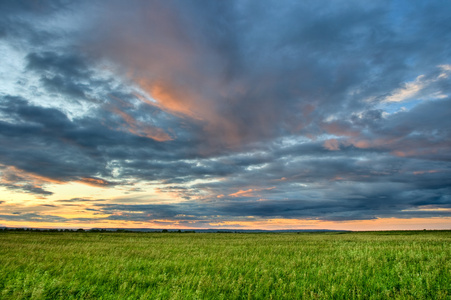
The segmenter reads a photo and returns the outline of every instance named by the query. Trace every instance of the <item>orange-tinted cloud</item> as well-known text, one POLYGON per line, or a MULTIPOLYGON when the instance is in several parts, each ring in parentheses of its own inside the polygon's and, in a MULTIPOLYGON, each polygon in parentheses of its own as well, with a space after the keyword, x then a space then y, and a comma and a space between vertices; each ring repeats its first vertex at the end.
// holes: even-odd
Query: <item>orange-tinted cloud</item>
POLYGON ((118 115, 125 121, 128 126, 125 130, 135 135, 149 138, 153 139, 157 141, 167 141, 172 139, 165 131, 160 128, 148 125, 143 122, 138 121, 129 114, 121 110, 116 108, 112 108, 111 110, 118 115))
POLYGON ((253 189, 249 189, 247 190, 240 190, 237 192, 230 194, 229 195, 229 196, 236 197, 252 197, 256 195, 252 194, 255 190, 253 189))
MULTIPOLYGON (((244 142, 247 135, 243 128, 232 119, 227 117, 220 109, 217 105, 216 101, 221 98, 220 91, 221 87, 215 82, 205 83, 216 87, 217 91, 211 93, 204 91, 200 91, 201 87, 196 87, 196 83, 186 84, 179 84, 172 82, 160 80, 154 81, 148 78, 135 78, 136 81, 146 93, 157 101, 154 103, 144 99, 146 97, 138 97, 144 102, 151 105, 156 106, 163 110, 180 117, 190 118, 193 121, 203 125, 206 141, 211 145, 217 143, 217 137, 221 137, 220 142, 230 146, 237 146, 244 142)), ((269 124, 263 121, 260 128, 263 128, 269 124)), ((204 79, 198 77, 197 81, 204 81, 204 79)), ((191 76, 197 76, 194 72, 191 76)), ((229 101, 226 98, 222 101, 229 101)))
POLYGON ((333 122, 325 123, 322 124, 322 127, 327 133, 332 134, 338 136, 348 136, 355 137, 359 136, 360 132, 359 131, 352 128, 346 123, 342 122, 334 121, 333 122))
POLYGON ((48 184, 64 184, 65 182, 60 180, 43 176, 29 172, 23 170, 13 166, 0 165, 0 185, 6 186, 7 188, 35 194, 47 195, 51 195, 53 193, 44 189, 44 186, 48 184))
POLYGON ((338 140, 336 139, 329 139, 324 142, 324 147, 329 150, 333 151, 340 150, 340 145, 338 140))
POLYGON ((262 191, 275 189, 275 187, 271 187, 269 188, 261 188, 244 190, 240 190, 237 192, 230 194, 229 195, 229 196, 234 197, 254 197, 258 195, 254 194, 256 192, 262 191))
POLYGON ((97 187, 107 187, 113 185, 112 183, 105 180, 99 178, 89 177, 83 177, 83 178, 79 180, 79 182, 90 186, 97 187))
POLYGON ((423 171, 414 171, 413 174, 415 175, 419 175, 429 173, 437 173, 441 171, 437 170, 425 170, 423 171))
POLYGON ((191 92, 187 89, 183 89, 180 87, 176 87, 168 82, 160 80, 154 83, 150 82, 144 78, 138 78, 137 81, 142 88, 157 101, 156 105, 165 110, 177 115, 186 116, 196 119, 200 119, 202 114, 199 110, 197 110, 196 96, 191 94, 191 92))
POLYGON ((3 176, 2 178, 2 182, 7 183, 12 183, 20 180, 24 180, 30 182, 34 184, 52 183, 61 184, 66 183, 63 181, 43 176, 25 171, 14 166, 10 166, 0 165, 0 169, 3 176))
POLYGON ((427 155, 433 154, 438 152, 438 149, 434 148, 422 148, 418 149, 409 149, 395 150, 391 152, 394 155, 400 157, 411 157, 427 155))

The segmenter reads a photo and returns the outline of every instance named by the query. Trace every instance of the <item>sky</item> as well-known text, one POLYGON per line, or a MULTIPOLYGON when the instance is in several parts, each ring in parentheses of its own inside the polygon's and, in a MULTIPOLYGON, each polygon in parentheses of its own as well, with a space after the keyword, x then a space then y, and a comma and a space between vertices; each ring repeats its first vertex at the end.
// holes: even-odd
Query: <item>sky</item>
POLYGON ((0 0, 0 226, 52 228, 114 228, 335 229, 360 230, 451 229, 451 21, 451 3, 447 1, 339 1, 245 1, 188 1, 93 0, 79 1, 0 0))

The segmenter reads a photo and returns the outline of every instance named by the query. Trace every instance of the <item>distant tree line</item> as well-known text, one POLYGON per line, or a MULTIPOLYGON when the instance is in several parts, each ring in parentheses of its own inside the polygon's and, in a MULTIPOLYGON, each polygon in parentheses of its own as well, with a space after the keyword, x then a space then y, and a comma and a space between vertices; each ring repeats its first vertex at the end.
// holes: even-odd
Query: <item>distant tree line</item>
POLYGON ((39 232, 100 232, 104 233, 108 232, 129 233, 195 233, 195 230, 172 230, 168 231, 167 229, 160 230, 138 231, 123 229, 101 229, 95 228, 86 230, 82 228, 76 229, 52 229, 30 228, 16 228, 0 227, 0 232, 3 231, 22 232, 26 231, 39 232))

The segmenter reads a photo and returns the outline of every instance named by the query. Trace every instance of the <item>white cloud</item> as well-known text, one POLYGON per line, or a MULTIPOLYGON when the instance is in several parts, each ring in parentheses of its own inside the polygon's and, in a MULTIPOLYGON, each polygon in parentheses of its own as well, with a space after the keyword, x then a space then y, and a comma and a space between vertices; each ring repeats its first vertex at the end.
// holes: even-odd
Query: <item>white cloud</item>
POLYGON ((423 89, 426 83, 423 79, 424 79, 425 75, 419 75, 415 80, 415 81, 405 83, 405 87, 399 88, 392 92, 390 96, 385 99, 385 102, 399 102, 408 100, 416 95, 419 91, 423 89))
POLYGON ((442 99, 447 97, 448 95, 444 93, 444 91, 440 90, 432 84, 438 81, 447 79, 451 70, 451 65, 438 65, 437 67, 441 69, 442 72, 439 75, 428 78, 424 75, 420 75, 413 81, 404 83, 403 87, 396 89, 389 94, 391 95, 384 99, 384 102, 403 102, 411 100, 423 100, 442 99))

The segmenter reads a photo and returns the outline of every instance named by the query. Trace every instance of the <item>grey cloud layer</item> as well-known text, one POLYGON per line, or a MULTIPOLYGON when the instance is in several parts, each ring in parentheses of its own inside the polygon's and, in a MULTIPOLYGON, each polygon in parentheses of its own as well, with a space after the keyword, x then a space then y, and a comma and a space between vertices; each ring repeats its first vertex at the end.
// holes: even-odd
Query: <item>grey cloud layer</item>
POLYGON ((83 181, 101 186, 126 185, 139 181, 161 183, 160 190, 176 194, 187 202, 180 204, 139 206, 100 204, 95 208, 111 214, 111 218, 136 219, 183 219, 182 215, 204 220, 220 215, 224 220, 247 216, 326 219, 330 220, 408 217, 451 216, 449 210, 417 210, 421 208, 449 208, 451 204, 451 88, 450 79, 451 51, 450 4, 442 1, 404 3, 400 1, 332 1, 327 5, 310 2, 244 1, 213 2, 191 1, 78 1, 74 2, 40 1, 35 7, 26 1, 2 2, 0 40, 24 52, 22 78, 37 78, 31 87, 39 92, 26 94, 14 93, 24 81, 0 94, 0 162, 3 179, 0 184, 8 188, 44 196, 53 193, 46 187, 53 181, 83 181), (49 26, 48 20, 63 24, 65 16, 72 22, 84 20, 82 25, 49 26), (396 93, 410 96, 403 102, 388 102, 396 93))

